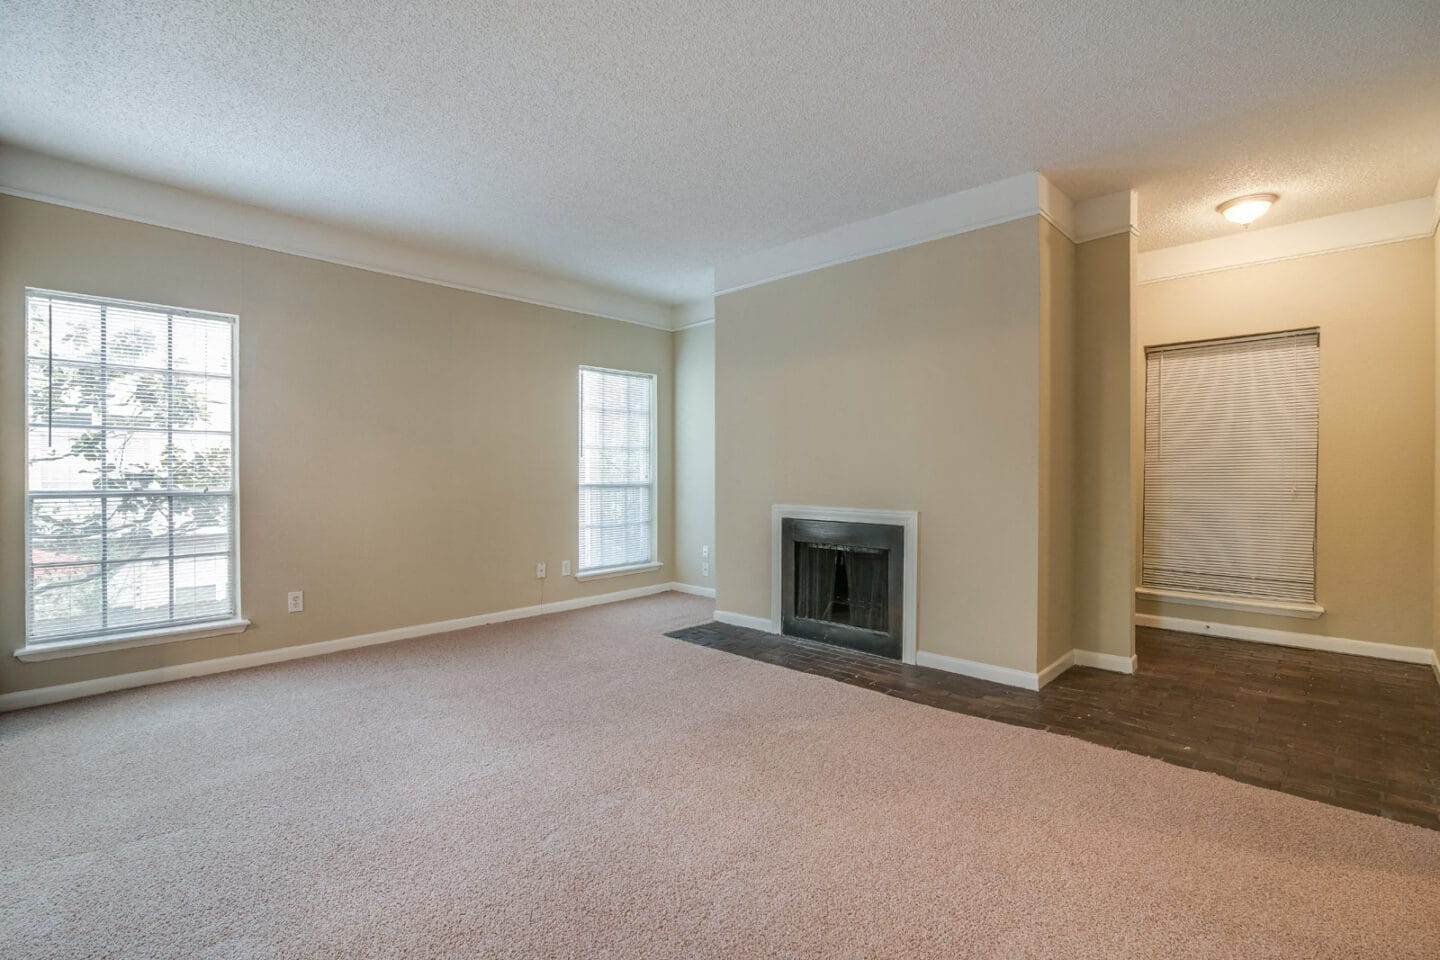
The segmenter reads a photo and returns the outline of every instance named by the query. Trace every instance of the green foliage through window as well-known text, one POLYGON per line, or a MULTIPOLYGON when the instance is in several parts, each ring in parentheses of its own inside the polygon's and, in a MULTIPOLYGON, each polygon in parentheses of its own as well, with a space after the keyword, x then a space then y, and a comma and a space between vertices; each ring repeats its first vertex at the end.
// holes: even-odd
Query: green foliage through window
POLYGON ((29 643, 234 617, 233 322, 230 318, 92 299, 32 292, 28 299, 27 407, 29 439, 28 488, 29 643))

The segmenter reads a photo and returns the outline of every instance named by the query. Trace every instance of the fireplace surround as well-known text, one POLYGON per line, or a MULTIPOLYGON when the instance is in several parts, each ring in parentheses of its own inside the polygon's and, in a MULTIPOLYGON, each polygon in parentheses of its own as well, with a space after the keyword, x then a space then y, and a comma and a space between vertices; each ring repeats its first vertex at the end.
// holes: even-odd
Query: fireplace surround
POLYGON ((917 512, 777 504, 772 509, 772 628, 775 632, 827 642, 910 663, 915 663, 918 516, 917 512))

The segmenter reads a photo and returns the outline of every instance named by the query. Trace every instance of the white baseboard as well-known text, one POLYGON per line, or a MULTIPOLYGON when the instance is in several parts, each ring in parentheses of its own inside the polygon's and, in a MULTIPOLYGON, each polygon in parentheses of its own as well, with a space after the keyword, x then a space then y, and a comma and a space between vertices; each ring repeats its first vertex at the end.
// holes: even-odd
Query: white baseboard
POLYGON ((1069 651, 1043 669, 1036 675, 1037 685, 1034 689, 1041 689, 1075 664, 1075 651, 1069 651))
POLYGON ((1074 650, 1066 653, 1038 672, 1034 673, 921 651, 916 659, 919 665, 1031 690, 1040 690, 1073 666, 1086 666, 1126 674, 1134 674, 1137 658, 1082 650, 1074 650))
MULTIPOLYGON (((943 655, 921 650, 917 654, 917 665, 1030 690, 1039 690, 1041 674, 943 655)), ((1054 669, 1056 665, 1052 664, 1046 671, 1054 669)))
POLYGON ((266 665, 486 625, 568 611, 662 593, 678 588, 676 584, 662 583, 653 585, 478 615, 470 617, 397 628, 366 634, 182 664, 5 694, 0 694, 0 713, 121 690, 266 665))
POLYGON ((772 621, 767 618, 756 617, 722 610, 715 610, 714 617, 716 621, 770 633, 778 633, 772 621))
POLYGON ((1118 655, 1078 649, 1074 651, 1074 665, 1100 669, 1125 674, 1134 674, 1137 667, 1137 659, 1135 655, 1128 656, 1118 655))
POLYGON ((1436 651, 1431 653, 1432 666, 1438 683, 1440 683, 1440 651, 1436 651))
POLYGON ((715 588, 688 584, 677 582, 671 582, 668 586, 672 591, 713 599, 715 598, 716 592, 715 588))
POLYGON ((1134 625, 1195 634, 1208 635, 1247 641, 1368 657, 1387 660, 1422 664, 1432 662, 1434 655, 1433 651, 1422 648, 1262 628, 1216 623, 1172 617, 1143 614, 1135 614, 1134 625))
MULTIPOLYGON (((922 666, 1030 690, 1039 690, 1075 664, 1129 674, 1135 671, 1136 658, 1078 650, 1068 652, 1039 672, 1030 672, 919 650, 916 656, 916 664, 922 666)), ((717 621, 769 633, 777 633, 771 621, 763 618, 716 609, 714 616, 717 621)))

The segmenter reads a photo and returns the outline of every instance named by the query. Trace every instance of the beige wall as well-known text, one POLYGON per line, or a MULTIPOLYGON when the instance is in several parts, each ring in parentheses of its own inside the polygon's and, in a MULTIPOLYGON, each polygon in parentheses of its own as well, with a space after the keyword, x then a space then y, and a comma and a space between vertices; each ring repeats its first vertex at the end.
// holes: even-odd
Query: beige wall
POLYGON ((1038 448, 1040 460, 1039 480, 1038 665, 1043 669, 1074 648, 1075 529, 1076 513, 1076 483, 1076 359, 1076 246, 1044 218, 1040 222, 1040 345, 1039 364, 1040 418, 1038 448))
POLYGON ((715 505, 715 325, 711 323, 675 333, 675 518, 676 581, 706 587, 714 587, 715 505), (710 574, 702 573, 702 549, 705 545, 711 548, 710 574))
POLYGON ((1318 621, 1266 616, 1175 604, 1139 603, 1138 612, 1412 646, 1431 647, 1433 590, 1436 293, 1433 241, 1422 239, 1242 268, 1140 286, 1138 324, 1142 346, 1318 326, 1321 346, 1317 558, 1317 596, 1327 612, 1318 621))
POLYGON ((1130 383, 1132 356, 1135 349, 1134 308, 1135 236, 1128 232, 1080 244, 1077 249, 1076 430, 1075 597, 1073 627, 1074 648, 1123 656, 1133 655, 1134 563, 1130 532, 1139 495, 1134 494, 1130 458, 1132 421, 1130 383))
MULTIPOLYGON (((1433 554, 1434 564, 1433 574, 1434 586, 1432 597, 1435 608, 1432 615, 1432 638, 1436 655, 1434 663, 1438 681, 1440 678, 1440 231, 1431 240, 1433 264, 1436 351, 1434 355, 1437 374, 1436 396, 1435 471, 1434 477, 1435 507, 1435 518, 1433 554)), ((1440 194, 1440 184, 1436 191, 1440 194)))
POLYGON ((1038 217, 929 242, 718 297, 716 331, 717 609, 769 619, 771 590, 770 512, 775 503, 918 510, 919 520, 918 647, 924 651, 1029 671, 1037 670, 1040 410, 1039 401, 1040 301, 1038 217))
POLYGON ((673 577, 672 333, 440 287, 9 197, 0 198, 0 572, 0 691, 12 691, 461 617, 666 581, 673 577), (26 285, 239 314, 239 433, 243 614, 254 622, 246 633, 38 663, 19 663, 7 654, 24 643, 23 539, 23 293, 26 285), (656 573, 582 583, 559 576, 560 560, 576 558, 576 366, 583 363, 650 372, 659 375, 660 557, 667 565, 656 573), (306 591, 305 613, 285 613, 288 590, 306 591), (550 578, 535 580, 534 564, 547 560, 550 578))

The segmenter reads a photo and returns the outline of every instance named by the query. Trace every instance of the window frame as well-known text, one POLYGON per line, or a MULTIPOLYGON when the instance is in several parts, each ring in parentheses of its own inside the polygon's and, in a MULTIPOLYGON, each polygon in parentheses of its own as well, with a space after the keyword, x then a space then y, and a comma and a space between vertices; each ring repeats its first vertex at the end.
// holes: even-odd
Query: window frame
POLYGON ((240 466, 239 345, 239 315, 224 312, 28 286, 22 292, 22 315, 26 329, 26 347, 21 355, 26 368, 22 376, 27 396, 20 406, 24 439, 23 525, 24 529, 24 592, 25 612, 24 645, 13 654, 17 659, 30 662, 243 632, 251 623, 243 616, 240 466), (31 505, 36 498, 30 484, 29 350, 28 345, 29 302, 32 297, 59 299, 111 308, 132 309, 227 322, 230 328, 230 429, 231 513, 230 588, 233 599, 231 616, 215 619, 180 621, 138 627, 133 630, 67 637, 51 641, 33 640, 33 573, 31 505))
POLYGON ((576 372, 577 445, 575 503, 577 525, 575 543, 577 548, 574 578, 578 581, 609 578, 657 570, 662 567, 658 553, 659 502, 658 441, 659 400, 658 389, 658 375, 652 372, 631 370, 587 364, 579 364, 576 372), (580 479, 580 468, 583 461, 585 441, 583 377, 586 371, 643 378, 647 381, 650 393, 649 436, 648 440, 650 483, 650 529, 649 560, 638 564, 582 569, 580 565, 580 541, 582 530, 579 520, 579 510, 582 491, 588 486, 599 486, 585 483, 580 479))
MULTIPOLYGON (((1303 619, 1319 619, 1326 611, 1319 599, 1320 569, 1319 533, 1320 489, 1319 453, 1321 425, 1318 420, 1320 400, 1317 392, 1316 489, 1312 526, 1313 576, 1312 599, 1307 601, 1234 594, 1190 591, 1168 586, 1159 586, 1145 582, 1144 542, 1146 466, 1143 448, 1141 456, 1140 538, 1136 558, 1138 573, 1134 594, 1137 600, 1232 610, 1303 619)), ((1147 345, 1142 348, 1142 364, 1147 380, 1142 382, 1142 395, 1147 393, 1149 359, 1152 355, 1210 346, 1314 336, 1318 364, 1320 360, 1321 330, 1317 325, 1262 332, 1147 345)), ((1147 400, 1142 396, 1140 411, 1142 426, 1142 449, 1148 438, 1144 433, 1148 419, 1147 400)))

